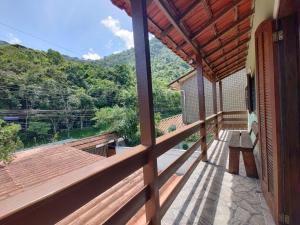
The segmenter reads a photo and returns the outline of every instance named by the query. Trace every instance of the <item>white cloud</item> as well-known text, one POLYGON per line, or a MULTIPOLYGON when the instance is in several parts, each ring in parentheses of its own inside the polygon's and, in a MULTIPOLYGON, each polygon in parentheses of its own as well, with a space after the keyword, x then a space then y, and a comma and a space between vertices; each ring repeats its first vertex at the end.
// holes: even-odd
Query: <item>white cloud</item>
POLYGON ((115 19, 110 16, 109 16, 105 19, 101 20, 101 23, 110 30, 111 30, 113 34, 121 39, 124 43, 127 49, 134 47, 133 36, 133 32, 122 28, 121 27, 120 21, 117 19, 115 19))
POLYGON ((8 42, 11 44, 21 44, 22 42, 19 38, 15 37, 12 33, 10 33, 6 36, 8 36, 8 42))
POLYGON ((117 54, 121 52, 120 50, 116 50, 118 51, 114 51, 113 54, 117 54))
POLYGON ((88 52, 88 53, 82 55, 82 58, 86 60, 100 60, 102 57, 98 54, 91 48, 90 48, 88 52))

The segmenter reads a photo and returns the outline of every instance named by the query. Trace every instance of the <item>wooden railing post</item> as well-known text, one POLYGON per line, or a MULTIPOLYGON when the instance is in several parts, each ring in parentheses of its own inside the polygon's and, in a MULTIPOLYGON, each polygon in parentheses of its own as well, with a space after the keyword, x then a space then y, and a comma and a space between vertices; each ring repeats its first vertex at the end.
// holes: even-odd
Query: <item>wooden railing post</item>
MULTIPOLYGON (((196 56, 196 68, 197 80, 198 92, 199 112, 199 120, 201 120, 205 121, 206 114, 205 105, 204 85, 203 69, 202 65, 202 61, 200 57, 198 56, 196 56)), ((201 157, 202 161, 207 161, 207 152, 206 133, 206 127, 204 122, 200 129, 201 145, 201 157)))
POLYGON ((146 0, 131 0, 133 29, 135 52, 136 65, 137 87, 139 107, 139 113, 141 137, 141 144, 154 147, 148 151, 148 164, 143 168, 144 176, 144 184, 150 186, 150 200, 145 204, 146 208, 146 220, 151 224, 160 225, 159 189, 158 182, 157 159, 154 151, 155 141, 155 129, 154 120, 153 103, 152 84, 151 73, 150 54, 148 32, 146 0))
MULTIPOLYGON (((220 100, 219 98, 220 102, 219 100, 220 104, 220 111, 223 112, 223 94, 222 86, 222 82, 220 79, 219 84, 219 96, 220 100)), ((222 129, 223 121, 223 113, 219 116, 221 117, 221 122, 219 126, 220 129, 222 129)))
MULTIPOLYGON (((216 85, 216 81, 214 81, 216 80, 212 81, 213 102, 213 112, 216 116, 217 113, 217 96, 216 85)), ((218 139, 218 116, 217 115, 214 120, 215 130, 214 128, 215 134, 215 139, 218 139)))

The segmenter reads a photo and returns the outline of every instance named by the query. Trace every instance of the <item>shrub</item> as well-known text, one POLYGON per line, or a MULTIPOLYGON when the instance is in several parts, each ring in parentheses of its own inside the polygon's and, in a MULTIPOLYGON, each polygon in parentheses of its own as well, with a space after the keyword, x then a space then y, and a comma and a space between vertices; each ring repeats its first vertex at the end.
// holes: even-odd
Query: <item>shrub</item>
POLYGON ((0 162, 3 162, 4 164, 9 163, 12 159, 13 154, 15 151, 23 146, 23 144, 19 138, 18 135, 19 130, 20 132, 21 126, 17 124, 8 124, 4 122, 4 121, 0 119, 0 162))
POLYGON ((176 126, 177 125, 173 124, 169 126, 168 131, 169 133, 175 131, 176 130, 176 126))
POLYGON ((182 146, 183 149, 186 150, 190 147, 189 146, 187 143, 183 143, 182 146))

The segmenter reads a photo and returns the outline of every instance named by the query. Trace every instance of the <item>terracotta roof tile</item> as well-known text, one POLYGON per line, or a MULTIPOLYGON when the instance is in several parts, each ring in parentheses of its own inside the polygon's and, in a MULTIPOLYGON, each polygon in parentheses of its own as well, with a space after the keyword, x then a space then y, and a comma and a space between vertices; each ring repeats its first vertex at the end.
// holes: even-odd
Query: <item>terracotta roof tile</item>
POLYGON ((56 145, 49 147, 44 147, 30 150, 23 152, 17 153, 14 161, 8 165, 0 168, 0 200, 1 200, 26 189, 32 186, 46 181, 50 179, 64 174, 80 168, 96 161, 105 158, 100 156, 92 154, 64 145, 56 145))
POLYGON ((177 115, 170 117, 161 120, 159 126, 158 124, 158 129, 160 129, 163 133, 167 133, 169 132, 169 128, 173 125, 175 125, 177 129, 186 125, 184 124, 182 118, 182 114, 178 114, 180 115, 177 115))

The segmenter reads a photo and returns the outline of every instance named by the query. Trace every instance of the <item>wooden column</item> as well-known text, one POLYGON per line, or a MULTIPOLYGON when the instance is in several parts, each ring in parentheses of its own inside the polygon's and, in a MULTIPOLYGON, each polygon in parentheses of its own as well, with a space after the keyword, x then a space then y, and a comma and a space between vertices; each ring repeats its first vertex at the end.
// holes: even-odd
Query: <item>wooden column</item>
MULTIPOLYGON (((139 110, 139 115, 141 135, 141 144, 154 147, 155 143, 155 130, 153 106, 152 83, 150 61, 150 54, 148 34, 147 14, 146 7, 146 0, 131 0, 132 12, 132 16, 134 39, 135 52, 136 66, 137 86, 139 110)), ((160 225, 159 202, 159 191, 158 182, 157 160, 155 155, 154 148, 148 152, 148 164, 143 168, 145 185, 149 184, 151 197, 149 201, 146 204, 146 219, 151 224, 160 225)))
MULTIPOLYGON (((219 97, 220 111, 223 112, 223 93, 222 86, 222 82, 220 79, 219 84, 219 97)), ((219 125, 219 129, 222 129, 223 121, 223 114, 220 115, 221 119, 221 123, 219 125)))
MULTIPOLYGON (((217 114, 217 96, 216 85, 216 81, 212 81, 213 102, 213 113, 216 114, 217 114)), ((215 125, 215 139, 218 139, 218 120, 217 115, 214 121, 215 125)))
MULTIPOLYGON (((206 114, 205 105, 204 85, 203 69, 200 57, 197 57, 196 62, 196 69, 197 79, 198 91, 199 111, 199 120, 201 120, 205 121, 206 114)), ((201 143, 201 157, 202 161, 207 161, 207 152, 206 133, 206 127, 204 122, 203 125, 200 129, 201 143)))

